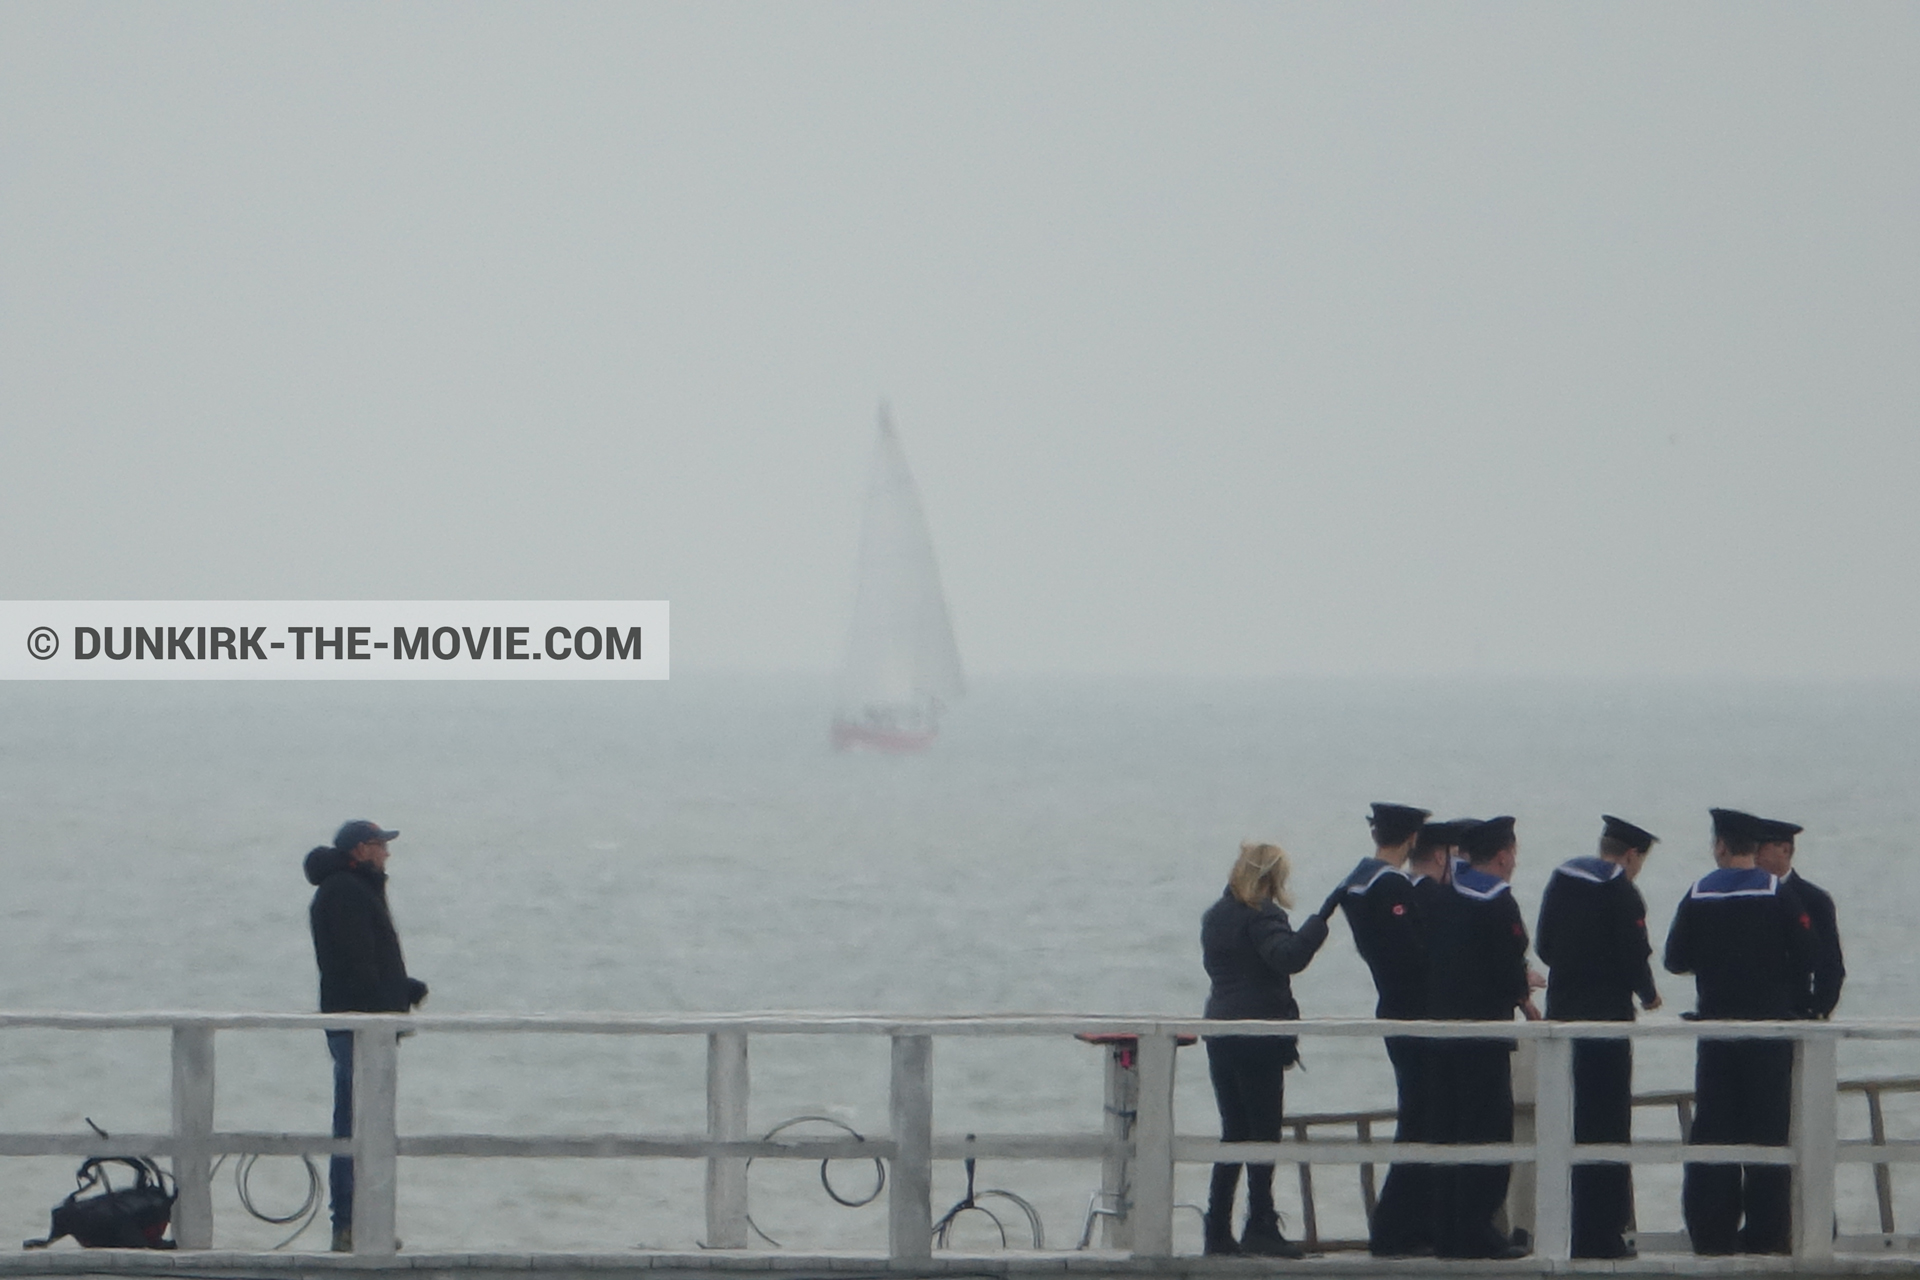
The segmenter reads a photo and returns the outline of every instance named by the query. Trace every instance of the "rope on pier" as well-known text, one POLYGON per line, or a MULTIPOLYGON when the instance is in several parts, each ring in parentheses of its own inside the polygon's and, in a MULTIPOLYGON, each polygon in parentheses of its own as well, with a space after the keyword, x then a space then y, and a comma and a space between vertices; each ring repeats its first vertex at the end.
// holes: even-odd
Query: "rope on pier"
MULTIPOLYGON (((820 1181, 825 1192, 835 1203, 848 1208, 862 1208, 877 1200, 886 1187, 887 1171, 884 1160, 876 1156, 873 1160, 876 1176, 876 1184, 872 1191, 863 1197, 851 1198, 841 1195, 831 1183, 829 1169, 830 1159, 824 1157, 820 1163, 820 1181)), ((765 1133, 761 1141, 770 1141, 783 1132, 804 1123, 820 1123, 833 1126, 850 1136, 857 1142, 866 1142, 865 1136, 848 1124, 833 1117, 818 1115, 801 1115, 781 1122, 765 1133)), ((746 1217, 747 1225, 772 1248, 785 1247, 761 1228, 749 1213, 746 1217)), ((750 1169, 752 1161, 751 1156, 746 1165, 750 1169)))
POLYGON ((1001 1247, 1006 1248, 1009 1243, 1005 1224, 997 1214, 978 1201, 994 1197, 1008 1201, 1020 1209, 1028 1220, 1031 1237, 1031 1247, 1036 1250, 1044 1249, 1044 1233, 1040 1217, 1030 1202, 1012 1192, 1002 1189, 975 1190, 976 1159, 970 1156, 964 1162, 967 1183, 966 1193, 933 1227, 933 1242, 936 1247, 946 1247, 952 1225, 963 1213, 971 1211, 983 1214, 993 1223, 999 1235, 1001 1247))
MULTIPOLYGON (((303 1234, 318 1216, 324 1201, 324 1183, 311 1157, 303 1154, 299 1156, 307 1176, 306 1194, 300 1205, 285 1215, 274 1215, 257 1207, 250 1190, 251 1175, 260 1155, 252 1153, 240 1156, 235 1168, 235 1186, 241 1205, 257 1220, 276 1226, 298 1223, 291 1234, 272 1247, 273 1252, 284 1249, 303 1234)), ((224 1155, 215 1161, 210 1174, 216 1172, 225 1159, 224 1155)))

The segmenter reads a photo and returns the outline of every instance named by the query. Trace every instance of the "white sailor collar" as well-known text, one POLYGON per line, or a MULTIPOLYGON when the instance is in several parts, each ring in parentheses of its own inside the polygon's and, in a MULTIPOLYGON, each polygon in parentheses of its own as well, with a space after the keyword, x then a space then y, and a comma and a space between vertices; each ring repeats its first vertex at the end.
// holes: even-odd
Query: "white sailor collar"
POLYGON ((1404 869, 1377 858, 1369 858, 1363 860, 1349 876, 1346 887, 1350 894, 1364 895, 1384 876, 1391 874, 1410 879, 1404 869))
POLYGON ((1587 856, 1570 860, 1555 869, 1557 874, 1594 883, 1608 883, 1625 873, 1625 867, 1597 856, 1587 856))
POLYGON ((1489 873, 1472 868, 1470 864, 1465 867, 1456 866, 1453 884, 1455 891, 1465 897, 1479 901, 1491 901, 1511 891, 1509 882, 1489 873))
POLYGON ((1777 896, 1779 883, 1778 877, 1757 868, 1718 868, 1704 876, 1693 885, 1689 893, 1690 898, 1704 900, 1777 896))

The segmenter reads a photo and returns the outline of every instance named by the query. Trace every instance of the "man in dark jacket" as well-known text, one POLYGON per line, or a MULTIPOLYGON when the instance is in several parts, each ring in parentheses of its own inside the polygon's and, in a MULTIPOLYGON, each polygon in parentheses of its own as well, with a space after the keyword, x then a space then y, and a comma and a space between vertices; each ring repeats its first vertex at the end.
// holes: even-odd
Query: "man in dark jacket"
POLYGON ((1813 967, 1810 984, 1798 994, 1798 1012, 1800 1017, 1822 1019, 1830 1017, 1838 1002, 1846 974, 1834 900, 1825 890, 1803 878, 1795 867, 1796 837, 1804 830, 1799 824, 1772 819, 1760 819, 1756 833, 1759 843, 1755 857, 1758 868, 1771 874, 1798 896, 1810 919, 1813 937, 1813 967))
MULTIPOLYGON (((1681 901, 1668 934, 1664 959, 1669 972, 1695 975, 1698 1018, 1710 1020, 1775 1020, 1796 1018, 1815 967, 1811 918, 1792 887, 1755 865, 1765 820, 1735 810, 1713 809, 1715 870, 1697 881, 1681 901)), ((1700 1039, 1696 1052, 1695 1114, 1687 1139, 1692 1144, 1788 1145, 1790 1127, 1793 1045, 1785 1040, 1700 1039)), ((1791 1172, 1784 1166, 1688 1162, 1683 1173, 1683 1215, 1695 1254, 1788 1253, 1791 1246, 1791 1172)))
MULTIPOLYGON (((310 923, 320 977, 320 1012, 404 1013, 427 998, 427 984, 408 975, 386 898, 388 843, 400 834, 365 820, 351 820, 340 828, 332 845, 314 848, 305 859, 306 878, 317 887, 310 908, 310 923)), ((326 1034, 334 1066, 335 1101, 332 1133, 338 1139, 352 1135, 353 1032, 328 1030, 326 1034)), ((336 1154, 329 1164, 334 1251, 350 1251, 353 1191, 352 1158, 336 1154)))
MULTIPOLYGON (((1462 831, 1475 824, 1472 820, 1424 821, 1404 868, 1411 885, 1411 912, 1422 937, 1419 983, 1410 993, 1416 1012, 1380 1016, 1424 1016, 1433 979, 1425 951, 1449 908, 1452 894, 1451 874, 1462 831)), ((1426 1255, 1434 1252, 1436 1195, 1435 1165, 1406 1163, 1390 1166, 1369 1226, 1369 1250, 1376 1256, 1426 1255)), ((1395 1142, 1428 1143, 1440 1140, 1440 1104, 1431 1059, 1434 1041, 1413 1037, 1389 1037, 1386 1043, 1395 1071, 1397 1103, 1395 1142)))
MULTIPOLYGON (((1597 856, 1571 859, 1555 870, 1543 895, 1534 947, 1551 969, 1547 990, 1547 1018, 1580 1021, 1633 1021, 1635 996, 1648 1011, 1661 1005, 1651 972, 1645 901, 1633 883, 1657 838, 1636 824, 1605 814, 1597 856)), ((1631 1141, 1632 1045, 1630 1039, 1579 1039, 1573 1046, 1575 1143, 1625 1144, 1631 1141)), ((1624 1259, 1635 1255, 1623 1236, 1634 1214, 1631 1168, 1625 1163, 1577 1164, 1572 1171, 1572 1256, 1624 1259)))
MULTIPOLYGON (((1529 938, 1509 885, 1518 855, 1513 817, 1504 816, 1477 823, 1460 834, 1469 863, 1454 867, 1453 898, 1433 934, 1431 953, 1430 1015, 1443 1020, 1511 1021, 1517 1009, 1531 1020, 1540 1016, 1530 996, 1532 980, 1526 960, 1529 938)), ((1457 1144, 1507 1143, 1513 1138, 1511 1058, 1515 1043, 1508 1039, 1453 1039, 1434 1043, 1429 1052, 1440 1104, 1436 1121, 1441 1141, 1457 1144)), ((1493 1224, 1507 1196, 1510 1165, 1438 1165, 1435 1170, 1437 1251, 1440 1257, 1501 1259, 1523 1256, 1527 1249, 1510 1243, 1493 1224)))
MULTIPOLYGON (((1367 819, 1375 852, 1350 873, 1339 894, 1357 949, 1369 967, 1377 992, 1375 1018, 1403 1020, 1423 1018, 1427 1008, 1427 934, 1407 866, 1430 814, 1424 809, 1394 803, 1374 803, 1367 819)), ((1426 1165, 1395 1164, 1390 1167, 1369 1228, 1369 1250, 1377 1256, 1400 1256, 1429 1250, 1433 1244, 1431 1183, 1426 1165)), ((1388 1036, 1384 1043, 1395 1075, 1397 1118, 1395 1141, 1429 1141, 1422 1106, 1428 1092, 1421 1044, 1411 1037, 1388 1036)))

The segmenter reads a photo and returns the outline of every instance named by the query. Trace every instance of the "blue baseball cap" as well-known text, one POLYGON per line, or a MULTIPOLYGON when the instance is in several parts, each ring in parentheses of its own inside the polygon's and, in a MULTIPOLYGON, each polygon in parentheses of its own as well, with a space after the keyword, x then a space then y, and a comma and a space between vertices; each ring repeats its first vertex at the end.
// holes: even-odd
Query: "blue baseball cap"
POLYGON ((400 833, 396 830, 386 830, 376 823, 362 819, 348 821, 339 828, 333 842, 335 850, 347 852, 366 842, 383 843, 396 838, 400 833))

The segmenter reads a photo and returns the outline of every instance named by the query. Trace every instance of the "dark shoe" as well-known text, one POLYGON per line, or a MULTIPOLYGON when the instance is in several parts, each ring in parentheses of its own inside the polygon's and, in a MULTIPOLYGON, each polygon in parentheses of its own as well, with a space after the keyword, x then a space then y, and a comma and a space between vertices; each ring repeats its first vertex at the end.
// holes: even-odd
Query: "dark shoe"
POLYGON ((1481 1249, 1456 1253, 1437 1253, 1437 1257, 1447 1259, 1493 1260, 1500 1261, 1516 1260, 1529 1256, 1530 1250, 1522 1246, 1509 1244, 1488 1245, 1481 1249))
POLYGON ((1628 1260, 1638 1258, 1637 1248, 1622 1241, 1613 1241, 1587 1246, 1575 1246, 1571 1253, 1574 1258, 1613 1260, 1628 1260))
POLYGON ((1300 1259, 1305 1257, 1305 1251, 1300 1245, 1285 1239, 1281 1234, 1276 1220, 1250 1218, 1240 1238, 1239 1250, 1242 1254, 1290 1259, 1300 1259))
MULTIPOLYGON (((334 1226, 330 1251, 335 1252, 351 1253, 353 1250, 352 1225, 334 1226)), ((396 1252, 403 1247, 403 1241, 396 1237, 395 1244, 396 1252)))
POLYGON ((1379 1258, 1401 1258, 1434 1257, 1436 1252, 1433 1244, 1409 1243, 1391 1243, 1383 1242, 1378 1244, 1369 1243, 1369 1252, 1371 1256, 1379 1258))
POLYGON ((1241 1250, 1232 1233, 1230 1215, 1218 1215, 1210 1213, 1205 1215, 1203 1254, 1210 1256, 1238 1256, 1241 1250))
POLYGON ((1486 1260, 1515 1260, 1529 1256, 1531 1251, 1527 1246, 1509 1242, 1496 1236, 1479 1245, 1457 1246, 1453 1249, 1439 1251, 1436 1256, 1443 1258, 1486 1260))

